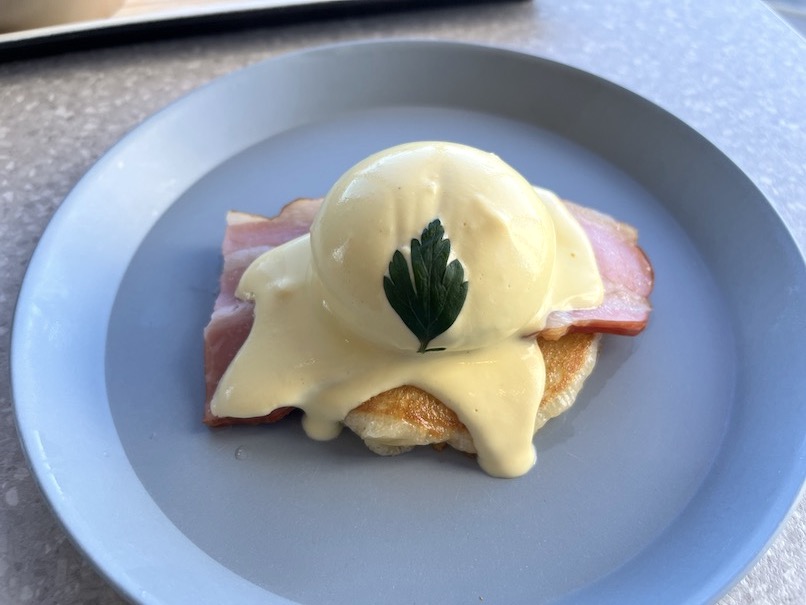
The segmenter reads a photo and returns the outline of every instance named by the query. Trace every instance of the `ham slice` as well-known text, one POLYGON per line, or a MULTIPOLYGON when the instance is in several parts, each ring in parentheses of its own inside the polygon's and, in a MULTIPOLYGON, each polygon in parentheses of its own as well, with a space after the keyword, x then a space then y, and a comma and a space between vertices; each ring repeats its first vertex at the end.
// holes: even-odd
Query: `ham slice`
MULTIPOLYGON (((209 404, 221 377, 248 336, 253 320, 253 304, 234 297, 241 276, 252 261, 269 249, 307 233, 322 199, 300 198, 287 205, 273 218, 233 211, 228 213, 226 230, 222 250, 224 263, 220 281, 220 289, 210 321, 204 330, 206 395, 205 423, 211 426, 224 424, 261 423, 276 421, 288 414, 293 408, 280 408, 265 417, 240 419, 218 418, 210 413, 209 404)), ((653 286, 653 271, 647 257, 637 244, 637 230, 602 213, 569 202, 565 202, 590 239, 605 288, 605 299, 598 308, 553 313, 548 317, 546 327, 539 335, 545 339, 555 340, 571 332, 600 332, 627 335, 636 335, 646 326, 651 308, 648 298, 653 286)))
POLYGON ((604 302, 598 307, 591 309, 555 312, 548 316, 545 329, 539 335, 554 341, 568 332, 589 332, 608 333, 633 336, 641 332, 647 324, 651 307, 648 298, 653 288, 654 276, 652 267, 644 252, 637 244, 638 234, 635 228, 598 211, 565 201, 567 207, 585 231, 591 243, 605 290, 604 302))
POLYGON ((273 218, 233 211, 228 213, 226 230, 222 247, 223 267, 220 279, 220 288, 210 320, 204 331, 205 348, 204 352, 206 393, 204 422, 211 426, 226 424, 252 424, 276 421, 287 415, 293 408, 279 408, 267 416, 259 419, 228 419, 224 421, 211 414, 209 405, 219 381, 248 336, 253 322, 253 303, 236 299, 235 292, 242 275, 251 262, 267 250, 307 233, 322 199, 300 198, 285 206, 277 216, 273 218))

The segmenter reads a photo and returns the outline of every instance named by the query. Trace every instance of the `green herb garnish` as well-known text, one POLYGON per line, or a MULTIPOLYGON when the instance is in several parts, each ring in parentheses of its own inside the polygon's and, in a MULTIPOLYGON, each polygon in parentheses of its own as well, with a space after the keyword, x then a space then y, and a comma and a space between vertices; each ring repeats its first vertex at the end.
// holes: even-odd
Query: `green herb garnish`
POLYGON ((464 304, 468 289, 468 282, 464 280, 464 269, 458 259, 448 262, 451 247, 449 239, 444 239, 444 229, 439 219, 435 219, 423 231, 419 240, 411 239, 411 275, 404 255, 397 249, 389 265, 389 275, 383 278, 384 291, 391 306, 420 342, 419 353, 444 350, 444 347, 427 349, 429 342, 447 330, 456 320, 464 304))

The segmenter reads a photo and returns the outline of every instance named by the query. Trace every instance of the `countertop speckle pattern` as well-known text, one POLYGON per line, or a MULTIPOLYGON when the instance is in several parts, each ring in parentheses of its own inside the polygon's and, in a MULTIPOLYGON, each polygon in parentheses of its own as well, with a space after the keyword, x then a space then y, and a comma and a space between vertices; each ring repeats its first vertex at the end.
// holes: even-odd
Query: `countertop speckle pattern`
MULTIPOLYGON (((337 20, 121 46, 0 64, 0 382, 0 603, 113 604, 123 602, 73 547, 41 496, 20 449, 15 427, 9 381, 9 348, 13 306, 28 261, 51 215, 73 186, 103 153, 144 118, 191 90, 223 74, 284 52, 338 41, 401 37, 475 41, 533 52, 599 74, 645 96, 697 128, 738 164, 771 200, 791 228, 802 250, 806 245, 806 42, 760 2, 733 0, 612 0, 605 2, 538 0, 526 3, 466 7, 337 20)), ((788 522, 749 574, 722 599, 722 605, 806 603, 806 503, 802 499, 788 522)))

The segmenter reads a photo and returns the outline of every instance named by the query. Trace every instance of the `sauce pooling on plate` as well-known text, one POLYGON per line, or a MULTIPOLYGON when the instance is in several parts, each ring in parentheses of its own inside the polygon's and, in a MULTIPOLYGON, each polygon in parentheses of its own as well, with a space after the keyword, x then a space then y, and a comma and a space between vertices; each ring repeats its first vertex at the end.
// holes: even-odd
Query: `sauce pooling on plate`
POLYGON ((545 382, 545 365, 534 337, 552 311, 595 307, 601 303, 604 290, 590 243, 581 227, 553 193, 534 187, 497 156, 466 146, 437 141, 400 145, 368 157, 345 173, 329 191, 309 234, 267 252, 252 263, 239 282, 237 296, 255 302, 255 318, 251 333, 224 375, 210 405, 216 416, 256 417, 288 405, 304 410, 303 427, 313 439, 331 439, 340 432, 343 419, 351 410, 378 393, 406 384, 429 392, 455 412, 471 434, 481 467, 493 476, 512 477, 526 473, 536 461, 532 440, 545 382))

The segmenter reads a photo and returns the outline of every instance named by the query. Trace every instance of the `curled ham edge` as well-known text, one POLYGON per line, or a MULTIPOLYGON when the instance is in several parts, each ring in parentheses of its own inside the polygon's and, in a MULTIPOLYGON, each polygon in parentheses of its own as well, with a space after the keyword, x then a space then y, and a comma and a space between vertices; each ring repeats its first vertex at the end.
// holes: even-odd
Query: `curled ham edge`
MULTIPOLYGON (((210 402, 221 378, 249 334, 253 320, 253 303, 236 298, 235 291, 242 275, 251 262, 267 250, 307 233, 322 202, 321 198, 300 198, 288 204, 273 218, 233 211, 227 214, 227 226, 222 247, 224 264, 220 280, 220 290, 209 322, 204 331, 206 396, 204 422, 210 426, 275 422, 294 409, 290 407, 279 408, 267 415, 254 418, 216 417, 210 411, 210 402)), ((646 326, 651 308, 648 298, 653 288, 654 276, 650 262, 637 243, 637 231, 632 227, 598 211, 563 201, 588 235, 604 285, 605 293, 603 303, 597 308, 552 312, 539 336, 555 341, 570 332, 597 332, 633 336, 641 332, 646 326)))

